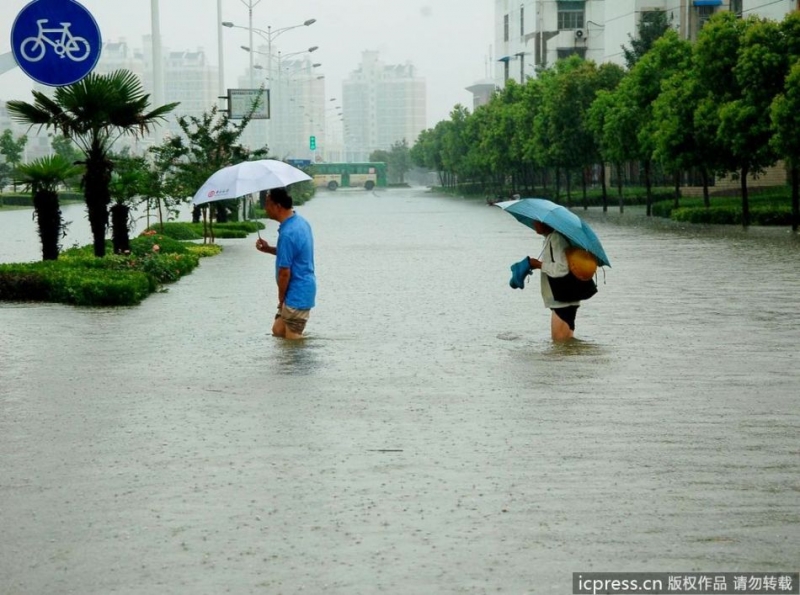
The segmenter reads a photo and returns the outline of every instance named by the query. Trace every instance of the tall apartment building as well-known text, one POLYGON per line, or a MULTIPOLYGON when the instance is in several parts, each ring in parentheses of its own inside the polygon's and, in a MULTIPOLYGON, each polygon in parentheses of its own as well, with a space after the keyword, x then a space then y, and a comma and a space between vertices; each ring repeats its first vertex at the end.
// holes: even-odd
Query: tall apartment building
POLYGON ((409 63, 402 65, 388 65, 380 61, 378 51, 364 51, 360 65, 343 84, 343 106, 345 155, 348 161, 366 161, 374 150, 389 150, 394 143, 405 140, 411 147, 419 134, 426 126, 426 84, 424 78, 416 76, 415 68, 409 63))
MULTIPOLYGON (((162 61, 164 103, 180 102, 180 104, 160 127, 157 134, 153 135, 148 142, 154 142, 168 134, 180 134, 180 128, 177 123, 177 116, 200 116, 211 108, 217 101, 217 67, 210 64, 203 49, 179 51, 173 51, 163 48, 162 61)), ((130 70, 140 78, 143 88, 150 96, 151 106, 155 107, 152 46, 150 35, 142 37, 142 49, 132 49, 125 40, 105 43, 95 73, 103 74, 122 69, 130 70)))
POLYGON ((610 62, 624 65, 624 55, 620 46, 630 47, 630 35, 635 37, 642 12, 656 10, 666 12, 675 28, 684 39, 695 40, 700 29, 713 13, 720 10, 730 10, 745 17, 752 14, 779 21, 791 11, 800 9, 800 0, 495 0, 495 82, 501 88, 509 78, 520 82, 536 75, 537 68, 551 67, 556 60, 575 54, 598 63, 610 62))

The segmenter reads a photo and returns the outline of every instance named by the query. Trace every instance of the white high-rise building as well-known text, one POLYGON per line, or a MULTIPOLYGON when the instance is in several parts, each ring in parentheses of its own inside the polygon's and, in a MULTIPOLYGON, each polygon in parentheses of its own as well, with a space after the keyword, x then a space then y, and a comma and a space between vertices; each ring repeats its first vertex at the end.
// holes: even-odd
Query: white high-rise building
POLYGON ((380 61, 378 51, 364 51, 360 65, 343 84, 344 142, 347 161, 367 161, 374 150, 389 150, 393 144, 404 140, 412 147, 420 132, 426 128, 426 83, 424 78, 416 76, 415 68, 409 63, 402 65, 387 65, 380 61))
POLYGON ((528 77, 535 77, 537 69, 550 67, 559 59, 575 54, 598 63, 610 62, 625 65, 623 46, 630 47, 630 36, 636 37, 642 14, 651 11, 664 11, 674 27, 684 39, 695 40, 700 29, 715 11, 730 10, 744 17, 755 15, 780 21, 789 13, 800 8, 800 0, 532 0, 495 0, 495 61, 494 80, 501 88, 509 78, 523 83, 528 77))

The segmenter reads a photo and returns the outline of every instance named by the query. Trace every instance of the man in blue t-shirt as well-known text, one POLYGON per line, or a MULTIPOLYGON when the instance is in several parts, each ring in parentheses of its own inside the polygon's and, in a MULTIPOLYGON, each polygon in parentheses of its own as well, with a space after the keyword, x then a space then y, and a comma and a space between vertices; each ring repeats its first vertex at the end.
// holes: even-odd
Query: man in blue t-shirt
POLYGON ((290 339, 301 339, 310 314, 310 309, 315 306, 316 286, 313 237, 310 225, 304 218, 294 212, 292 199, 284 187, 271 189, 266 199, 266 211, 269 218, 279 222, 277 246, 270 246, 266 240, 259 238, 256 242, 256 247, 259 251, 276 255, 276 275, 279 303, 272 330, 273 335, 290 339))

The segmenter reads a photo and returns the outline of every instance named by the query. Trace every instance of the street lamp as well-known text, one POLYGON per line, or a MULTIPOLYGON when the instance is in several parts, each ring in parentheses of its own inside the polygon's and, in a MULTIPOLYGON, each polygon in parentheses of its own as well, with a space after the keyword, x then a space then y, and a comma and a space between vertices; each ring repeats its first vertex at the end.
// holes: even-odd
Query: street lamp
MULTIPOLYGON (((272 51, 272 42, 280 35, 290 30, 314 24, 317 20, 312 18, 305 21, 299 24, 281 28, 274 30, 270 26, 265 30, 252 27, 252 20, 248 28, 236 25, 232 22, 228 21, 221 22, 222 26, 229 28, 237 28, 248 29, 250 36, 249 47, 253 48, 253 41, 252 34, 255 33, 259 35, 267 41, 268 45, 269 64, 270 74, 271 75, 272 51)), ((253 68, 252 63, 253 58, 251 52, 251 73, 253 68)))

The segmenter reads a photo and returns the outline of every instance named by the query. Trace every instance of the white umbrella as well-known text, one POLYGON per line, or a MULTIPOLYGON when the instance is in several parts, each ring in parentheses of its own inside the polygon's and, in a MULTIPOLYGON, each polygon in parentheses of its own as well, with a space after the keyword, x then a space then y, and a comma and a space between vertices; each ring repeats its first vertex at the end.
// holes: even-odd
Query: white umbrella
POLYGON ((247 194, 278 187, 285 187, 293 183, 309 180, 312 178, 299 169, 278 160, 265 159, 263 160, 249 161, 226 167, 214 173, 201 187, 195 194, 192 201, 195 206, 215 201, 238 198, 247 194))

